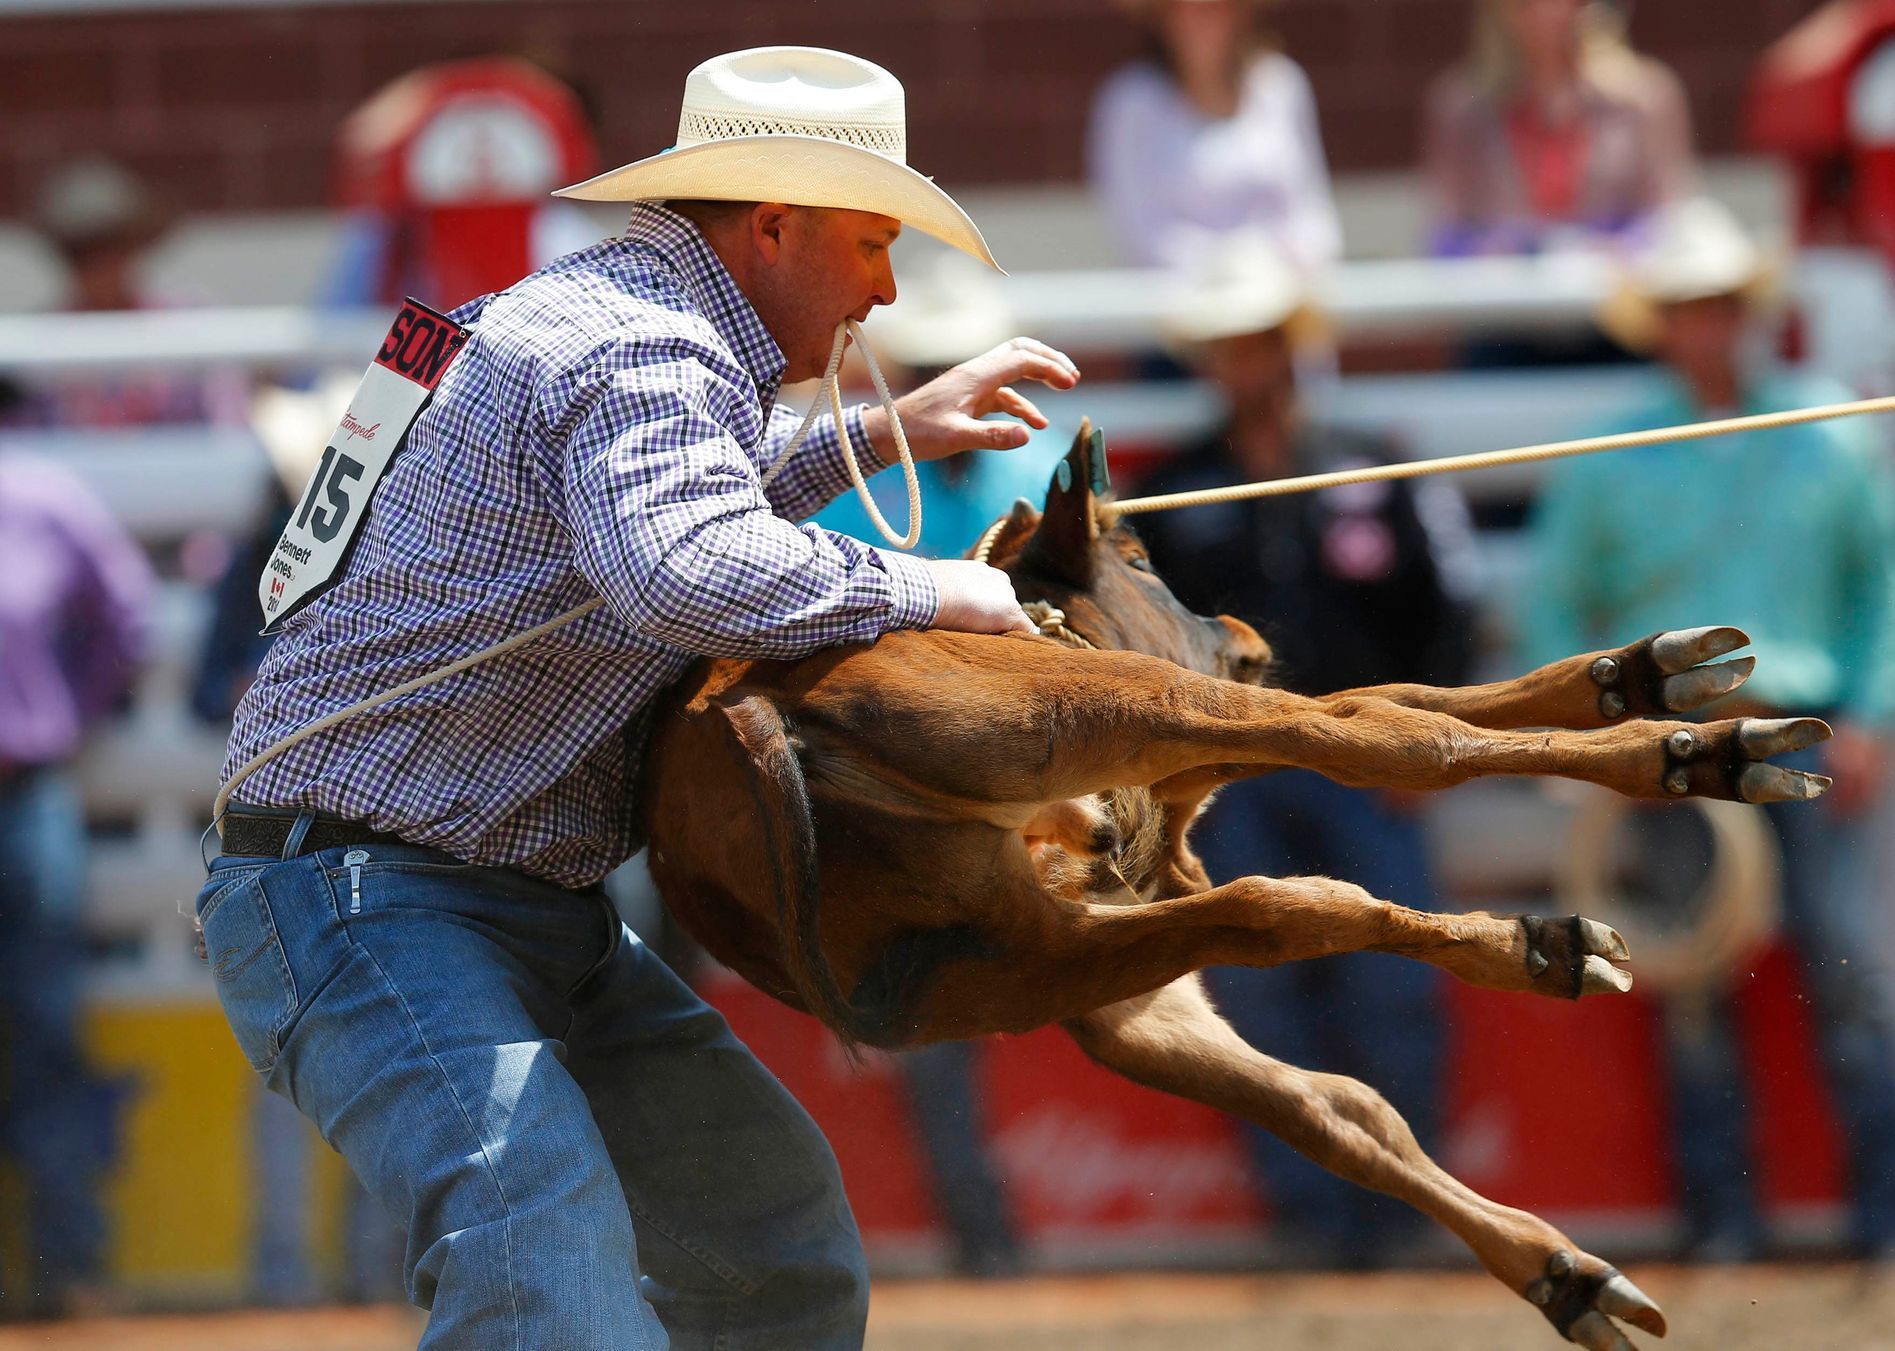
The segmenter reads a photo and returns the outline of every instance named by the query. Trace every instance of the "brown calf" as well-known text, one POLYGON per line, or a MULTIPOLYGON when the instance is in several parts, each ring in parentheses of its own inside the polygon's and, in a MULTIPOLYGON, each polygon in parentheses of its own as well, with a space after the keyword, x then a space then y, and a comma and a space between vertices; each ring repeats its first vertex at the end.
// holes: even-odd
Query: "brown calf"
POLYGON ((694 670, 658 721, 647 786, 652 872, 673 912, 711 953, 772 996, 817 1015, 847 1041, 894 1047, 1062 1024, 1093 1058, 1134 1080, 1230 1111, 1271 1131, 1340 1176, 1407 1201, 1457 1233, 1496 1277, 1540 1307, 1565 1337, 1600 1350, 1630 1347, 1607 1314, 1662 1336, 1663 1314, 1624 1278, 1535 1216, 1487 1201, 1438 1168, 1379 1094, 1348 1078, 1299 1070, 1246 1046, 1211 1007, 1194 972, 1213 964, 1269 965, 1352 950, 1388 951, 1431 962, 1475 985, 1568 998, 1629 988, 1624 941, 1595 921, 1410 911, 1334 879, 1250 877, 1213 887, 1186 843, 1190 823, 1217 784, 1287 765, 1314 769, 1343 784, 1429 790, 1492 774, 1553 774, 1595 782, 1637 798, 1690 794, 1757 801, 1818 795, 1828 782, 1764 762, 1829 735, 1820 721, 1645 722, 1642 715, 1690 710, 1742 683, 1751 661, 1703 665, 1748 640, 1733 628, 1673 633, 1553 664, 1514 681, 1462 689, 1389 686, 1310 698, 1259 686, 1270 652, 1248 625, 1185 612, 1092 488, 1104 452, 1082 431, 1039 514, 1022 501, 999 529, 990 555, 1024 598, 1044 598, 1064 612, 1067 639, 910 631, 792 662, 710 660, 694 670))

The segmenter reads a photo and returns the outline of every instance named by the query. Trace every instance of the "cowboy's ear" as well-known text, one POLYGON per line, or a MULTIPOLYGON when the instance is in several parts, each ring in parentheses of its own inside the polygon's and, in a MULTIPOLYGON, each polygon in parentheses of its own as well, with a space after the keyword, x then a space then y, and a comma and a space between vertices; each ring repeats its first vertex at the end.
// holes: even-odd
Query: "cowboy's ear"
POLYGON ((1040 525, 1025 549, 1023 562, 1079 587, 1087 586, 1093 577, 1094 547, 1100 534, 1094 506, 1094 491, 1106 484, 1102 435, 1094 432, 1089 419, 1084 419, 1069 454, 1058 465, 1046 499, 1040 525))
POLYGON ((789 225, 791 208, 782 203, 767 202, 757 204, 750 213, 748 219, 751 246, 765 263, 773 265, 779 261, 784 247, 784 238, 789 225))

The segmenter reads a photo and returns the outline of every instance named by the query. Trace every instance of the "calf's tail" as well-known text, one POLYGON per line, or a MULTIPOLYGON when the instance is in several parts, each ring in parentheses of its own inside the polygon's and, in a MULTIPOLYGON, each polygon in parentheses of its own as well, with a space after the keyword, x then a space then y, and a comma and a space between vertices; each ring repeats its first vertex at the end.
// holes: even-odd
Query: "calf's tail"
POLYGON ((721 706, 743 748, 745 773, 760 812, 776 892, 778 929, 788 976, 808 1010, 838 1034, 850 1048, 867 1038, 855 1011, 841 989, 821 947, 819 881, 814 820, 806 781, 786 723, 776 705, 763 695, 752 695, 721 706))

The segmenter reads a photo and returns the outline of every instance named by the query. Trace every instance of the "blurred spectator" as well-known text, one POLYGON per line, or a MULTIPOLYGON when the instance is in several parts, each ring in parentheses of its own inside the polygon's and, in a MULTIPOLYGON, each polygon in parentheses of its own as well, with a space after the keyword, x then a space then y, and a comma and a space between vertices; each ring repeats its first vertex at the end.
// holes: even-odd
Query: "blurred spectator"
MULTIPOLYGON (((1207 505, 1137 519, 1157 571, 1186 605, 1203 614, 1230 613, 1255 624, 1273 646, 1283 686, 1310 695, 1389 681, 1458 683, 1467 665, 1470 537, 1463 503, 1437 479, 1419 484, 1370 484, 1274 499, 1207 505)), ((1386 462, 1393 449, 1377 436, 1311 424, 1299 412, 1296 359, 1319 325, 1300 274, 1262 238, 1233 236, 1206 259, 1172 301, 1167 328, 1229 402, 1227 423, 1140 487, 1143 493, 1177 492, 1386 462)), ((1269 969, 1224 968, 1208 973, 1219 1007, 1251 1045, 1298 1066, 1356 1076, 1378 1088, 1406 1118, 1425 1147, 1439 1134, 1442 1017, 1433 969, 1386 955, 1357 954, 1269 969)), ((1309 771, 1285 770, 1235 783, 1220 791, 1192 840, 1214 882, 1246 875, 1326 874, 1361 885, 1380 898, 1425 910, 1436 898, 1421 822, 1412 803, 1395 795, 1347 788, 1309 771)), ((1405 1208, 1334 1177, 1262 1130, 1244 1128, 1256 1171, 1282 1227, 1282 1251, 1312 1265, 1376 1266, 1392 1258, 1417 1217, 1405 1208)))
MULTIPOLYGON (((979 1086, 979 1044, 949 1041, 893 1056, 922 1151, 935 1209, 953 1241, 953 1269, 969 1276, 1008 1276, 1023 1269, 1015 1222, 985 1137, 987 1124, 979 1086)), ((893 385, 915 387, 947 367, 985 352, 1010 337, 1010 320, 990 276, 945 259, 934 274, 906 285, 900 302, 870 323, 866 336, 909 372, 890 374, 893 385)), ((915 465, 924 505, 922 534, 914 552, 923 557, 960 557, 1021 495, 1040 502, 1069 440, 1051 432, 1035 436, 1025 447, 1002 454, 973 452, 915 465)), ((814 519, 822 527, 871 541, 880 537, 855 493, 843 493, 814 519)), ((899 468, 867 480, 882 515, 898 531, 906 523, 907 499, 899 468)))
POLYGON ((1113 73, 1096 96, 1089 135, 1089 172, 1096 193, 1130 261, 1146 266, 1186 264, 1204 238, 1240 228, 1261 229, 1302 268, 1315 268, 1335 260, 1341 252, 1341 237, 1308 78, 1260 28, 1258 0, 1129 0, 1128 7, 1149 38, 1147 56, 1113 73))
POLYGON ((1688 109, 1681 84, 1666 67, 1629 49, 1617 8, 1597 0, 1477 0, 1474 47, 1466 63, 1437 80, 1426 105, 1426 166, 1439 214, 1432 250, 1438 254, 1525 253, 1616 238, 1689 189, 1693 171, 1688 109))
POLYGON ((87 842, 71 765, 90 732, 127 696, 145 647, 152 580, 143 555, 84 484, 56 465, 0 452, 0 700, 0 989, 0 1148, 20 1170, 27 1208, 27 1271, 0 1274, 6 1313, 49 1317, 88 1303, 98 1290, 105 1233, 97 1186, 116 1152, 119 1087, 90 1071, 80 1045, 79 987, 86 951, 83 923, 87 842))
POLYGON ((510 57, 486 57, 421 66, 387 84, 352 112, 338 135, 336 180, 343 215, 339 253, 318 300, 336 306, 394 305, 409 295, 442 310, 505 287, 556 257, 596 243, 602 234, 582 207, 547 195, 555 188, 582 179, 595 170, 594 132, 584 103, 574 89, 536 62, 510 57))
MULTIPOLYGON (((944 255, 929 272, 904 279, 898 302, 869 321, 864 334, 884 360, 896 363, 888 378, 893 387, 916 386, 948 367, 982 354, 1015 336, 1004 298, 990 271, 944 255)), ((1025 496, 1037 505, 1046 495, 1054 470, 1070 444, 1070 428, 1064 438, 1055 429, 1035 434, 1025 447, 1002 453, 968 453, 915 465, 924 505, 923 531, 915 551, 924 557, 959 557, 973 547, 982 531, 1007 511, 1015 499, 1025 496)), ((825 528, 873 542, 880 538, 855 492, 844 492, 814 519, 825 528)), ((907 521, 907 495, 899 467, 865 479, 884 518, 899 531, 907 521)))
MULTIPOLYGON (((1799 956, 1850 1159, 1855 1244, 1867 1255, 1895 1257, 1895 1041, 1877 937, 1876 892, 1859 885, 1866 810, 1878 792, 1885 760, 1884 732, 1895 712, 1895 493, 1869 421, 1823 423, 1566 462, 1547 479, 1532 528, 1532 566, 1519 617, 1523 663, 1529 666, 1662 630, 1708 623, 1737 625, 1752 635, 1759 665, 1752 680, 1708 716, 1820 714, 1836 723, 1835 738, 1784 763, 1834 773, 1837 784, 1820 802, 1765 806, 1783 854, 1783 925, 1799 956)), ((1772 282, 1769 262, 1723 207, 1698 199, 1666 211, 1650 248, 1606 312, 1608 323, 1627 343, 1653 350, 1666 369, 1659 394, 1598 430, 1621 431, 1823 403, 1850 397, 1842 387, 1768 367, 1760 311, 1772 282)), ((1757 1256, 1766 1239, 1754 1192, 1742 1077, 1726 1007, 1729 990, 1718 989, 1708 1001, 1672 1001, 1666 1012, 1675 1138, 1689 1246, 1706 1260, 1757 1256)), ((1673 812, 1648 813, 1647 830, 1664 830, 1673 812)))
MULTIPOLYGON (((176 299, 158 297, 146 274, 151 252, 169 229, 171 218, 142 182, 110 160, 86 157, 56 170, 41 186, 32 220, 68 270, 68 287, 62 308, 76 313, 161 309, 176 299)), ((35 382, 16 405, 0 417, 0 424, 20 427, 105 428, 240 422, 247 391, 241 373, 185 374, 145 371, 76 375, 35 382)))
POLYGON ((54 172, 41 187, 34 222, 61 257, 69 272, 69 292, 63 308, 76 312, 104 312, 144 308, 148 301, 144 268, 149 250, 162 238, 170 224, 169 212, 160 207, 143 183, 112 161, 97 157, 77 160, 54 172))
POLYGON ((320 458, 329 434, 337 427, 361 376, 338 370, 322 376, 309 391, 274 385, 261 387, 252 396, 250 425, 270 465, 263 501, 250 537, 236 544, 229 563, 214 588, 212 616, 199 657, 190 700, 193 713, 203 721, 227 731, 237 703, 248 688, 272 639, 259 634, 262 623, 257 596, 258 582, 293 510, 320 458))

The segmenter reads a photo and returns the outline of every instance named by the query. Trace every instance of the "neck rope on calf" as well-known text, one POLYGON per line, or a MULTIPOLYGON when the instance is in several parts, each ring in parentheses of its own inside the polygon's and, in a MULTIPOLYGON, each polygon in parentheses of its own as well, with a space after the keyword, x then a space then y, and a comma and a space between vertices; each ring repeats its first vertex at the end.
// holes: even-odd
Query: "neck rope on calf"
MULTIPOLYGON (((1095 650, 1095 645, 1067 626, 1064 611, 1044 600, 1021 602, 1021 608, 1035 623, 1041 634, 1071 646, 1095 650)), ((988 563, 1000 533, 1010 517, 1002 516, 988 527, 980 537, 972 554, 973 561, 988 563)))

